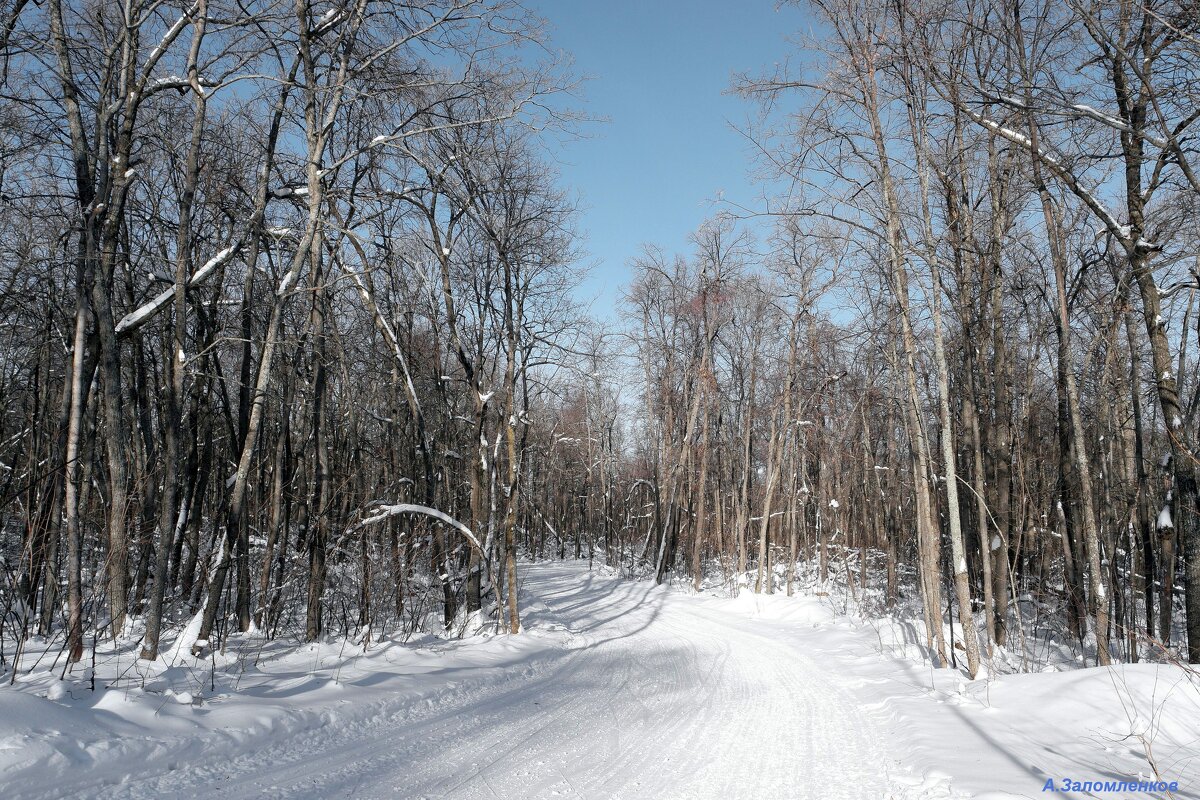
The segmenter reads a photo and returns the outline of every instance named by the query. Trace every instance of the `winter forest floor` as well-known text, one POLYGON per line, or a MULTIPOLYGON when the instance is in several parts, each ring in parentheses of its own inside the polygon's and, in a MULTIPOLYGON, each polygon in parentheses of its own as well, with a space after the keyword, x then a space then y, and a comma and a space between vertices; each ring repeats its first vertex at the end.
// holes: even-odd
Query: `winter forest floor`
POLYGON ((178 666, 152 669, 117 650, 98 660, 97 691, 89 690, 90 675, 64 681, 43 665, 0 690, 0 795, 7 797, 326 797, 859 798, 1166 797, 1166 793, 1043 792, 1046 782, 1157 779, 1179 782, 1175 798, 1200 798, 1200 681, 1177 666, 1150 664, 998 676, 969 683, 958 671, 922 664, 919 631, 894 620, 871 622, 838 612, 829 596, 722 596, 621 578, 578 561, 526 565, 523 580, 525 633, 516 637, 479 635, 460 640, 427 639, 362 646, 329 642, 299 647, 247 638, 231 642, 223 656, 197 662, 173 652, 178 666))

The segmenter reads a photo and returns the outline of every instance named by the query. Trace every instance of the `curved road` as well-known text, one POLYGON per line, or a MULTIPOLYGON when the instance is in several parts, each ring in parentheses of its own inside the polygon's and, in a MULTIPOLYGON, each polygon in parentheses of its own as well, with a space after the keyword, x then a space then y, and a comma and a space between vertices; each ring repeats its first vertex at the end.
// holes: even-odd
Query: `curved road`
POLYGON ((315 798, 524 798, 557 797, 614 798, 888 798, 894 794, 885 774, 887 760, 872 719, 830 669, 821 667, 802 651, 799 638, 782 635, 779 627, 715 608, 696 598, 588 573, 584 565, 565 563, 527 566, 522 590, 530 600, 525 617, 534 630, 562 626, 569 634, 570 648, 510 681, 449 695, 449 702, 385 709, 361 725, 305 732, 222 763, 197 765, 111 788, 122 797, 173 796, 315 798))

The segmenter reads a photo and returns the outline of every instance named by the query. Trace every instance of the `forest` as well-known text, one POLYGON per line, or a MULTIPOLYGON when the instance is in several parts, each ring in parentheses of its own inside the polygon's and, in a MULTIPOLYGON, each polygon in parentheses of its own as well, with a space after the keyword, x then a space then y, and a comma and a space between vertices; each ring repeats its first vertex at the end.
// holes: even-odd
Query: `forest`
POLYGON ((125 641, 149 662, 186 627, 196 657, 243 633, 286 642, 523 631, 523 572, 532 560, 575 558, 681 586, 769 594, 836 582, 879 613, 914 607, 932 660, 977 674, 993 653, 1049 631, 1089 662, 1200 662, 1200 518, 1197 513, 1200 151, 1200 13, 1176 0, 807 0, 793 3, 813 24, 793 63, 738 73, 730 84, 757 120, 743 131, 768 198, 760 208, 718 204, 683 255, 647 242, 614 318, 597 318, 578 289, 589 259, 578 197, 561 179, 549 143, 595 126, 583 82, 539 15, 509 0, 4 0, 0 8, 0 674, 13 681, 39 651, 67 671, 103 643, 125 641))

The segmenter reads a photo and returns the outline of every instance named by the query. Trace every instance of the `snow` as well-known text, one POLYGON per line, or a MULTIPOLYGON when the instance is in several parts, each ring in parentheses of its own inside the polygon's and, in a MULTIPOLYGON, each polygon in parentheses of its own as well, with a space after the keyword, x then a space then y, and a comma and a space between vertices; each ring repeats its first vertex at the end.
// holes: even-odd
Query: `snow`
MULTIPOLYGON (((1106 230, 1116 233, 1124 242, 1132 236, 1132 230, 1129 225, 1119 223, 1115 215, 1098 200, 1094 193, 1084 187, 1062 164, 1058 159, 1038 147, 1037 152, 1042 162, 1048 165, 1051 169, 1101 220, 1105 225, 1106 230)), ((965 109, 965 113, 979 124, 1007 140, 1034 152, 1032 141, 1029 137, 969 109, 965 109)))
POLYGON ((163 663, 169 667, 192 663, 196 660, 191 654, 192 648, 199 640, 199 633, 202 627, 203 609, 197 611, 186 627, 175 640, 171 647, 161 656, 163 663))
POLYGON ((464 524, 441 511, 423 505, 403 503, 392 505, 384 505, 376 508, 373 514, 360 522, 357 527, 363 527, 375 524, 393 516, 407 514, 412 514, 428 516, 436 519, 454 528, 464 535, 476 548, 483 550, 482 545, 475 536, 472 530, 464 524))
MULTIPOLYGON (((1108 126, 1124 132, 1132 132, 1131 128, 1124 120, 1085 104, 1073 104, 1071 108, 1108 126)), ((1164 148, 1168 146, 1167 140, 1157 136, 1143 128, 1136 133, 1157 147, 1164 148)))
POLYGON ((1174 527, 1172 514, 1169 505, 1164 505, 1161 509, 1156 520, 1156 527, 1158 530, 1173 529, 1174 527))
POLYGON ((929 667, 919 631, 889 617, 874 623, 838 612, 829 597, 742 594, 732 600, 720 586, 705 594, 619 578, 604 569, 589 572, 585 561, 523 565, 522 604, 525 632, 518 636, 477 635, 467 639, 382 640, 366 650, 341 641, 298 645, 237 636, 207 661, 190 659, 188 641, 198 630, 194 620, 171 649, 184 663, 172 667, 108 655, 95 693, 87 689, 86 668, 64 682, 45 665, 0 690, 0 780, 6 798, 64 797, 403 797, 772 798, 936 800, 972 796, 980 798, 1042 797, 1045 780, 1151 779, 1148 745, 1165 780, 1179 780, 1178 798, 1200 798, 1200 754, 1194 741, 1200 691, 1179 666, 1144 664, 969 680, 957 670, 929 667))
MULTIPOLYGON (((164 306, 173 299, 175 290, 174 286, 160 293, 137 309, 124 316, 115 327, 116 334, 122 334, 140 327, 164 306)), ((188 280, 188 286, 195 286, 202 282, 220 266, 229 260, 238 250, 240 245, 236 244, 220 251, 196 271, 188 280)))

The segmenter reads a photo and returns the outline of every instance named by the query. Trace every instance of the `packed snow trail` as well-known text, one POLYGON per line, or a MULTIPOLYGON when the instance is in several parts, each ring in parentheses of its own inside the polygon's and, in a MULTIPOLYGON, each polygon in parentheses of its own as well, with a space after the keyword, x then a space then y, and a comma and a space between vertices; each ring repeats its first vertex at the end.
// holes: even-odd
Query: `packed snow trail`
MULTIPOLYGON (((73 797, 170 798, 695 798, 929 800, 1136 796, 1067 788, 1096 782, 1171 781, 1178 800, 1200 800, 1200 678, 1178 665, 1145 663, 1008 674, 970 682, 959 669, 931 667, 919 627, 906 618, 847 616, 848 601, 819 592, 797 597, 704 593, 619 579, 603 568, 570 562, 525 565, 521 590, 525 629, 519 636, 383 638, 367 648, 343 640, 299 644, 252 633, 231 635, 220 652, 192 659, 187 634, 175 634, 178 661, 141 661, 135 636, 101 648, 94 663, 79 664, 61 681, 53 642, 11 686, 0 686, 0 799, 9 800, 73 797)), ((1002 667, 1022 653, 998 652, 988 669, 1002 667)))
MULTIPOLYGON (((770 624, 705 607, 693 598, 645 583, 616 581, 589 573, 584 563, 536 564, 525 571, 526 620, 533 636, 564 626, 568 647, 515 680, 450 693, 421 709, 403 705, 353 726, 319 728, 255 748, 253 741, 233 760, 174 764, 176 770, 150 778, 127 777, 119 786, 87 787, 82 793, 134 797, 190 796, 312 798, 483 797, 688 798, 885 798, 895 795, 885 773, 888 761, 870 718, 849 690, 770 624)), ((450 684, 458 677, 449 669, 443 679, 450 684)))

